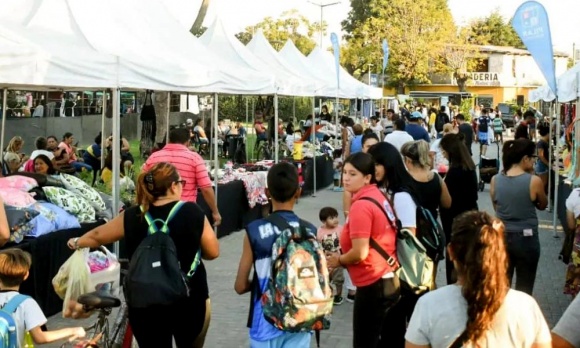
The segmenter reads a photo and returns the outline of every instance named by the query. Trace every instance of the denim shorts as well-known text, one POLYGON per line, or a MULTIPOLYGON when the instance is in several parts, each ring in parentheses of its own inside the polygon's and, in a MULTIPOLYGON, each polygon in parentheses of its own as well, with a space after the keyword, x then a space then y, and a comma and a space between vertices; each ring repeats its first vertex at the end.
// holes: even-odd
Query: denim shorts
POLYGON ((536 175, 542 175, 547 173, 549 169, 547 165, 542 162, 542 161, 538 159, 535 164, 534 169, 536 175))

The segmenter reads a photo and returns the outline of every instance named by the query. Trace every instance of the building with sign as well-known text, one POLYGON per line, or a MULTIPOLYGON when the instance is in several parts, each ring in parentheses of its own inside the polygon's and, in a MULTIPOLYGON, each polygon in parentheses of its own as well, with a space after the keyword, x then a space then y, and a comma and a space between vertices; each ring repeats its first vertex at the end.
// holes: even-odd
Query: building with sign
MULTIPOLYGON (((465 90, 477 98, 477 104, 495 105, 505 102, 511 102, 515 103, 519 96, 527 99, 528 91, 546 83, 545 79, 533 58, 527 50, 498 46, 476 46, 479 52, 477 68, 472 71, 468 72, 469 79, 465 90)), ((431 83, 412 86, 409 91, 440 92, 458 92, 459 89, 452 73, 434 73, 429 76, 431 83)), ((567 71, 568 55, 560 52, 555 52, 554 56, 556 77, 567 71)), ((386 91, 385 95, 394 94, 392 90, 386 91)))

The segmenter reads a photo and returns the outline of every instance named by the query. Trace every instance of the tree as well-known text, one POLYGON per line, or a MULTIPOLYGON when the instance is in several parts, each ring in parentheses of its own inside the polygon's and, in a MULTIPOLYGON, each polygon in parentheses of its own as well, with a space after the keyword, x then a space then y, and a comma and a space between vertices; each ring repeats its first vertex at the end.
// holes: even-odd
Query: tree
POLYGON ((472 21, 469 25, 471 40, 470 38, 470 43, 476 45, 508 46, 525 49, 525 46, 513 28, 511 21, 512 20, 506 21, 496 8, 488 17, 479 18, 472 21))
POLYGON ((350 74, 373 72, 379 72, 382 65, 382 56, 381 43, 383 39, 387 39, 390 47, 390 56, 387 68, 388 83, 397 87, 399 93, 404 93, 405 86, 416 83, 429 82, 428 73, 435 71, 434 63, 439 59, 443 48, 455 31, 455 26, 446 0, 351 0, 351 10, 347 19, 341 24, 346 33, 346 46, 341 50, 342 62, 350 74))
POLYGON ((323 22, 322 25, 318 22, 311 23, 306 17, 302 15, 296 10, 291 10, 282 13, 280 17, 275 19, 271 17, 266 17, 260 22, 252 26, 246 27, 244 31, 235 35, 242 43, 246 44, 252 39, 253 35, 258 29, 262 29, 264 35, 273 47, 278 50, 285 44, 288 39, 292 40, 298 49, 305 55, 309 54, 316 45, 315 34, 321 31, 326 32, 327 24, 323 22))
POLYGON ((440 70, 451 72, 458 86, 460 92, 466 92, 466 86, 470 76, 468 72, 473 71, 477 66, 480 55, 478 50, 469 42, 470 38, 470 30, 467 28, 461 28, 456 38, 452 39, 449 44, 444 47, 440 62, 440 70))
MULTIPOLYGON (((322 25, 318 22, 311 23, 306 17, 302 15, 296 10, 291 10, 282 13, 279 18, 266 17, 260 22, 252 26, 246 27, 244 31, 235 35, 242 43, 246 44, 251 41, 254 34, 258 29, 262 29, 264 35, 273 47, 277 50, 281 49, 288 39, 292 40, 296 47, 305 55, 309 54, 316 45, 315 35, 321 31, 326 32, 327 24, 323 22, 322 25)), ((274 103, 273 96, 264 97, 256 97, 255 109, 261 111, 266 115, 273 115, 274 111, 274 103)), ((279 112, 281 109, 281 99, 279 99, 279 112)))
POLYGON ((202 30, 204 21, 210 4, 210 0, 202 0, 202 2, 199 10, 195 20, 190 30, 190 32, 196 36, 200 37, 204 30, 208 28, 206 28, 202 30))

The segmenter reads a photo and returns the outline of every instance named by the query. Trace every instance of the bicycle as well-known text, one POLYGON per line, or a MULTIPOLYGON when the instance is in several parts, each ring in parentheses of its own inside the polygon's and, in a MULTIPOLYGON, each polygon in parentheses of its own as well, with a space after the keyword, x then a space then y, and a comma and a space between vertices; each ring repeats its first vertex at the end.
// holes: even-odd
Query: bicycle
MULTIPOLYGON (((273 145, 269 141, 265 140, 258 140, 253 150, 257 153, 256 157, 258 161, 263 160, 273 160, 273 155, 275 150, 273 145)), ((287 145, 283 140, 284 139, 279 139, 278 144, 279 154, 279 158, 285 158, 291 156, 292 152, 287 145)))
MULTIPOLYGON (((88 312, 98 310, 97 321, 84 330, 88 333, 92 333, 88 337, 88 341, 79 342, 74 344, 72 348, 138 348, 137 344, 132 334, 128 320, 128 308, 126 303, 108 291, 99 290, 81 295, 77 300, 78 303, 83 305, 83 311, 88 312), (109 325, 109 317, 115 308, 119 308, 115 319, 112 326, 109 325)), ((121 270, 121 283, 126 270, 121 270)), ((65 343, 60 348, 65 348, 70 343, 65 343)), ((128 261, 120 260, 122 265, 128 261)))

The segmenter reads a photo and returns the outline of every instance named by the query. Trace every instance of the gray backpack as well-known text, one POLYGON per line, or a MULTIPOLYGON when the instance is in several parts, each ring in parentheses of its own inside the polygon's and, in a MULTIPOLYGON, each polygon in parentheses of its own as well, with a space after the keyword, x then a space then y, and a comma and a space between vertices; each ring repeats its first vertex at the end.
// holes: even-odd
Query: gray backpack
POLYGON ((398 263, 371 237, 369 243, 386 261, 389 265, 396 268, 396 273, 400 280, 402 288, 415 294, 420 295, 431 290, 434 282, 433 276, 434 262, 427 254, 427 250, 411 231, 401 228, 401 224, 397 217, 395 221, 392 221, 382 205, 371 197, 363 197, 360 199, 369 201, 376 205, 384 214, 391 225, 397 232, 396 250, 398 263))

